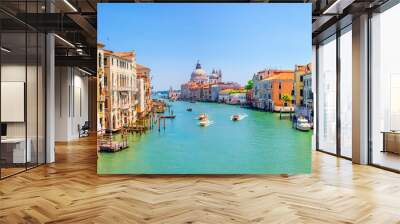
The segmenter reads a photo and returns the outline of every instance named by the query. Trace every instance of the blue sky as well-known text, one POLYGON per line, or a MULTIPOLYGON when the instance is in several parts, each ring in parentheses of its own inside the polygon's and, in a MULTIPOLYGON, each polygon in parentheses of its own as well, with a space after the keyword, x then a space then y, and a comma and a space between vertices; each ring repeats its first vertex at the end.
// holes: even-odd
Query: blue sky
POLYGON ((137 62, 151 68, 152 80, 155 90, 166 90, 171 86, 175 89, 179 89, 181 83, 188 81, 198 59, 206 71, 210 74, 213 68, 223 70, 223 81, 234 81, 244 84, 250 79, 254 73, 265 68, 272 68, 293 69, 295 64, 303 64, 311 62, 311 4, 187 4, 163 4, 101 3, 98 7, 98 41, 105 44, 107 49, 115 51, 125 51, 136 50, 137 62))

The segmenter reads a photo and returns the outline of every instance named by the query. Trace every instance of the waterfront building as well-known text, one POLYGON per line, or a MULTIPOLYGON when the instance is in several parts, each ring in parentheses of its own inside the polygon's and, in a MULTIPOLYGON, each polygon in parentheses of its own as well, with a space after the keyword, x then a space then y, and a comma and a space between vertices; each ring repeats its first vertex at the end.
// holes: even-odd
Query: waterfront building
POLYGON ((297 107, 304 106, 304 76, 308 74, 311 74, 311 64, 306 64, 308 65, 295 65, 294 76, 294 82, 293 87, 294 85, 293 92, 293 104, 297 107))
POLYGON ((222 82, 222 71, 220 70, 213 69, 211 75, 208 76, 207 74, 198 61, 194 70, 191 74, 191 78, 188 82, 181 85, 180 99, 186 100, 205 101, 211 101, 215 102, 218 101, 218 96, 220 91, 229 88, 240 88, 239 84, 232 82, 222 82))
POLYGON ((238 89, 240 90, 235 90, 230 92, 229 97, 229 104, 239 104, 241 105, 246 104, 247 91, 244 89, 238 89))
POLYGON ((305 65, 295 65, 295 72, 293 94, 293 103, 295 106, 295 112, 296 116, 302 116, 306 118, 311 121, 313 120, 312 116, 313 110, 313 101, 311 77, 311 64, 305 65))
POLYGON ((213 69, 211 75, 209 77, 209 82, 210 84, 214 84, 221 83, 222 81, 222 72, 221 70, 217 70, 213 69))
POLYGON ((239 89, 233 89, 229 88, 229 89, 220 90, 218 98, 218 102, 230 104, 244 104, 246 103, 246 99, 247 91, 244 89, 243 88, 239 89))
POLYGON ((233 89, 224 89, 226 90, 221 90, 218 95, 218 102, 223 103, 228 103, 229 101, 229 95, 232 90, 233 89))
POLYGON ((202 69, 201 65, 198 60, 195 69, 191 74, 191 76, 190 81, 181 85, 181 97, 182 99, 195 100, 202 100, 202 94, 200 89, 202 88, 203 84, 208 84, 208 78, 206 72, 202 69))
POLYGON ((253 89, 252 94, 253 92, 252 100, 253 98, 252 105, 254 107, 260 109, 265 109, 266 105, 266 88, 265 84, 263 80, 272 75, 273 70, 269 69, 265 69, 260 71, 253 75, 252 82, 253 80, 253 89))
POLYGON ((217 102, 219 97, 219 93, 221 89, 221 86, 217 84, 213 84, 210 86, 210 90, 211 94, 210 97, 210 101, 215 102, 217 102))
POLYGON ((192 72, 190 80, 191 81, 199 84, 206 83, 208 82, 208 78, 206 73, 204 69, 203 70, 201 65, 198 60, 194 71, 192 72))
POLYGON ((269 99, 268 104, 269 110, 274 111, 282 111, 280 110, 289 111, 293 111, 294 109, 292 101, 285 102, 282 98, 284 95, 291 96, 293 89, 294 72, 291 70, 276 70, 273 75, 265 79, 267 88, 266 94, 269 99))
POLYGON ((119 130, 121 127, 132 124, 137 121, 137 107, 139 103, 137 99, 138 89, 136 69, 135 51, 127 52, 115 52, 108 50, 104 50, 104 85, 106 90, 105 105, 105 128, 115 130, 119 130))
MULTIPOLYGON (((148 114, 151 110, 152 105, 151 94, 151 79, 150 75, 151 69, 147 67, 140 64, 136 64, 136 68, 137 78, 138 80, 142 80, 143 84, 143 87, 141 87, 142 84, 138 84, 140 85, 139 92, 139 94, 142 94, 141 90, 143 90, 143 98, 143 102, 140 102, 139 105, 140 106, 137 111, 138 113, 138 117, 142 118, 148 115, 148 114)), ((139 102, 142 98, 140 97, 139 97, 139 102)))
POLYGON ((180 92, 178 91, 173 90, 172 85, 168 91, 168 99, 170 99, 175 100, 179 98, 180 94, 180 92))
POLYGON ((105 101, 106 93, 104 83, 104 49, 103 51, 104 45, 100 43, 97 43, 97 95, 97 131, 98 131, 102 130, 105 126, 105 101))
POLYGON ((201 85, 200 92, 201 90, 201 95, 200 99, 201 101, 205 101, 206 102, 211 100, 211 96, 210 85, 212 85, 208 83, 206 84, 201 85))
POLYGON ((308 120, 312 122, 314 114, 313 105, 314 100, 313 100, 312 81, 312 76, 311 72, 303 76, 304 82, 304 89, 303 104, 305 108, 306 112, 305 116, 308 120))
POLYGON ((294 74, 293 70, 284 70, 270 69, 266 69, 259 72, 253 76, 253 101, 252 103, 253 107, 260 109, 272 111, 277 111, 284 107, 289 107, 289 109, 293 111, 292 102, 286 102, 286 106, 281 97, 285 94, 291 96, 292 94, 294 74))
POLYGON ((253 97, 253 89, 249 89, 246 93, 246 103, 248 106, 252 106, 253 104, 253 100, 254 102, 253 97))
POLYGON ((219 93, 221 90, 230 89, 240 89, 241 87, 241 85, 235 82, 219 82, 221 83, 213 84, 210 87, 210 101, 215 102, 217 102, 219 98, 219 93))

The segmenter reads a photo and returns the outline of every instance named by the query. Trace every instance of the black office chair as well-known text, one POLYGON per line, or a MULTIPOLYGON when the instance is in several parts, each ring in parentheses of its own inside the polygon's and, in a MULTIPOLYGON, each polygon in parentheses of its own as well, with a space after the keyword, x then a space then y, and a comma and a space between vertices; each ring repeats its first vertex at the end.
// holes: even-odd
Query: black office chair
POLYGON ((81 125, 78 125, 79 130, 79 138, 82 137, 87 137, 89 134, 90 125, 89 121, 85 121, 84 125, 81 127, 79 127, 81 125))

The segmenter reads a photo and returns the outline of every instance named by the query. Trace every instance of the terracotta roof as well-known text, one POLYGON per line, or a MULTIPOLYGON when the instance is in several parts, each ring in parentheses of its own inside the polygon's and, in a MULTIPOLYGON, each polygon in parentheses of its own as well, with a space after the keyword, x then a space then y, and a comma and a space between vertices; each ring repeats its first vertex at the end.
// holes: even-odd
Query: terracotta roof
POLYGON ((136 69, 139 70, 146 70, 150 71, 150 68, 147 67, 143 65, 137 63, 136 65, 136 69))
POLYGON ((294 80, 294 73, 292 72, 289 73, 287 72, 283 73, 279 73, 271 76, 263 80, 294 80))
POLYGON ((132 59, 135 55, 134 51, 129 51, 131 52, 114 52, 113 54, 116 56, 121 57, 127 59, 132 59))
POLYGON ((110 50, 104 49, 104 55, 108 56, 110 55, 122 58, 128 60, 132 60, 133 57, 135 57, 135 53, 134 51, 126 52, 114 52, 110 50))

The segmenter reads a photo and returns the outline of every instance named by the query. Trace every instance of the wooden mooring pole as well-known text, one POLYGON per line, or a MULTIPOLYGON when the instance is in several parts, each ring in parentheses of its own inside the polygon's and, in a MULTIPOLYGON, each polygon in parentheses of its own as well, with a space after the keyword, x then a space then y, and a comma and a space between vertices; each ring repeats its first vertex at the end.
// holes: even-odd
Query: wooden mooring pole
POLYGON ((158 130, 160 133, 160 120, 161 118, 159 116, 158 121, 158 130))

